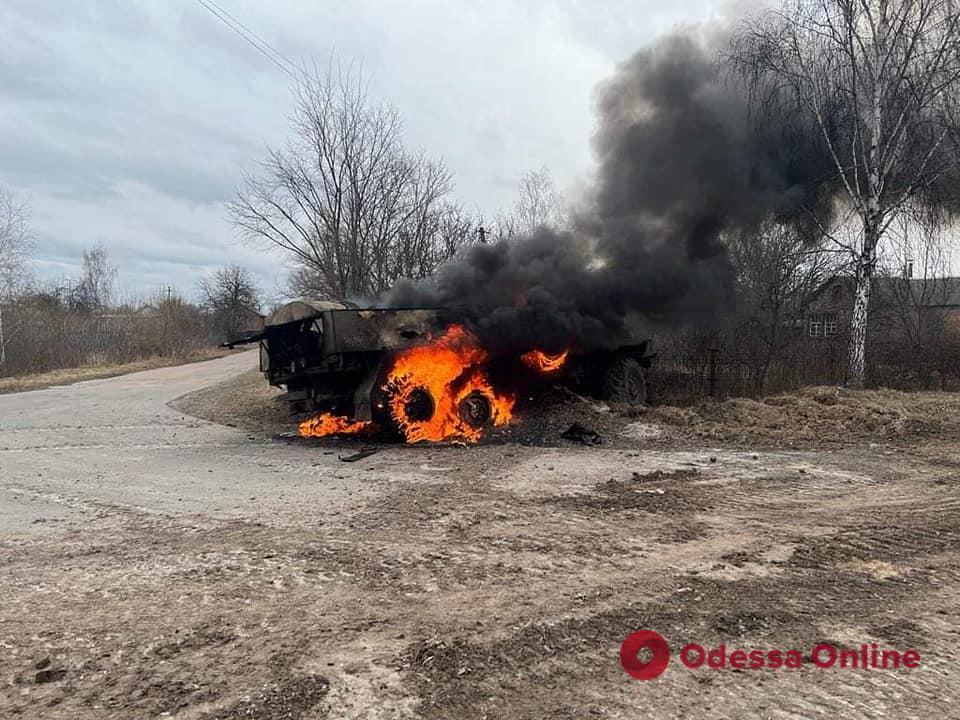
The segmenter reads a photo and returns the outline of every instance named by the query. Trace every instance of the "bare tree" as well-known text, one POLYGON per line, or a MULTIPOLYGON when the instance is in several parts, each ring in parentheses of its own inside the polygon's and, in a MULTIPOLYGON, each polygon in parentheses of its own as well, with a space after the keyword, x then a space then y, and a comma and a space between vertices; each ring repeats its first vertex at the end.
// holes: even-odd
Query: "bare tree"
POLYGON ((400 118, 395 108, 369 100, 362 74, 332 63, 326 72, 317 69, 300 77, 292 125, 294 137, 285 149, 269 151, 260 176, 248 176, 230 208, 234 222, 248 238, 279 247, 290 254, 297 268, 291 280, 296 287, 308 287, 328 298, 377 295, 387 289, 400 277, 423 277, 451 252, 450 235, 444 235, 445 223, 456 212, 443 200, 451 189, 451 175, 442 163, 408 152, 403 148, 400 118))
POLYGON ((244 327, 245 321, 251 313, 260 310, 260 292, 250 272, 237 265, 229 265, 215 271, 199 283, 200 305, 211 317, 220 336, 227 340, 238 338, 244 327))
POLYGON ((868 334, 887 363, 911 374, 915 382, 924 387, 930 387, 933 375, 943 367, 948 345, 945 326, 946 308, 953 300, 953 280, 948 277, 950 243, 943 228, 936 224, 924 224, 902 217, 890 228, 886 266, 880 265, 875 290, 879 295, 872 304, 874 314, 884 316, 886 332, 868 334))
POLYGON ((563 201, 547 168, 544 167, 537 171, 529 171, 522 176, 519 187, 519 194, 514 213, 520 232, 529 233, 541 226, 557 227, 563 224, 562 211, 563 201))
POLYGON ((117 274, 117 268, 111 264, 107 250, 103 245, 97 245, 92 248, 83 252, 83 261, 81 277, 72 290, 72 305, 76 309, 88 312, 101 312, 110 305, 113 297, 117 274))
POLYGON ((0 299, 8 299, 25 283, 27 275, 26 262, 30 241, 30 236, 27 225, 25 205, 17 200, 10 191, 0 187, 0 299))
POLYGON ((10 301, 17 292, 27 285, 28 274, 26 268, 26 260, 30 238, 26 218, 26 209, 24 204, 17 201, 12 193, 4 188, 0 187, 0 373, 6 366, 7 347, 11 334, 10 330, 4 330, 4 302, 10 301))
POLYGON ((420 271, 430 270, 426 274, 432 273, 437 266, 454 255, 462 248, 480 240, 481 230, 481 221, 467 213, 459 206, 455 204, 446 204, 438 214, 436 233, 436 242, 433 247, 435 255, 429 262, 424 264, 420 271))
POLYGON ((529 171, 523 174, 519 182, 517 199, 512 209, 506 213, 500 213, 495 220, 492 233, 497 238, 506 239, 519 235, 529 235, 540 226, 561 227, 566 223, 562 197, 557 190, 549 170, 545 167, 537 171, 529 171))
POLYGON ((755 394, 764 394, 771 367, 775 362, 786 363, 796 339, 795 324, 804 317, 810 300, 827 279, 836 274, 838 267, 838 255, 819 245, 813 245, 793 226, 769 221, 759 228, 740 230, 726 237, 726 245, 737 274, 738 307, 733 319, 736 352, 740 360, 749 369, 755 394))
POLYGON ((960 82, 960 17, 955 0, 786 0, 781 9, 763 14, 734 40, 733 59, 753 81, 755 88, 763 88, 768 101, 785 104, 810 117, 820 131, 833 161, 835 175, 859 224, 860 234, 854 246, 834 238, 851 256, 857 280, 851 326, 847 383, 855 387, 863 387, 868 305, 879 249, 891 224, 902 212, 932 216, 953 211, 958 160, 956 98, 960 82))
POLYGON ((281 297, 298 298, 326 298, 331 297, 328 285, 321 274, 313 267, 303 263, 295 262, 288 275, 285 287, 278 288, 277 292, 281 297))

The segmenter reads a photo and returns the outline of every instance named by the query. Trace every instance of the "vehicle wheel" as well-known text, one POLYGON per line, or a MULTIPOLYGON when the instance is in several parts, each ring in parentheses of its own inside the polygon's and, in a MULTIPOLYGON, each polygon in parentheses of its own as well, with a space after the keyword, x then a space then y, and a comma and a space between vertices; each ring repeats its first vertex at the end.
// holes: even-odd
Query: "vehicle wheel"
POLYGON ((422 388, 416 388, 410 395, 404 407, 404 413, 408 422, 427 422, 432 418, 435 412, 435 403, 428 391, 422 388))
POLYGON ((461 418, 470 426, 477 429, 484 427, 490 421, 492 414, 492 409, 489 399, 483 394, 479 392, 472 392, 459 404, 459 413, 461 418))
POLYGON ((632 405, 644 405, 647 401, 647 382, 646 373, 637 360, 630 358, 619 358, 607 370, 604 380, 604 398, 612 403, 632 405))

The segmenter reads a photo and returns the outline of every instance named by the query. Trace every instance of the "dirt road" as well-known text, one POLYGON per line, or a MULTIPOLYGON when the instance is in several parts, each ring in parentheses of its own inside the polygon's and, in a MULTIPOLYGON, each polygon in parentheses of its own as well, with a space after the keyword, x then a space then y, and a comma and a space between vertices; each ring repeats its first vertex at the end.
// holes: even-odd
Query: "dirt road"
POLYGON ((960 600, 960 446, 955 441, 912 447, 863 444, 821 452, 654 446, 639 438, 627 449, 515 446, 388 448, 356 464, 342 463, 339 446, 284 441, 194 419, 169 408, 168 401, 251 367, 255 355, 246 355, 0 398, 0 718, 437 718, 840 717, 958 717, 957 623, 960 600), (687 643, 726 648, 802 650, 805 660, 799 670, 687 669, 676 654, 687 643), (858 649, 862 643, 920 652, 921 666, 912 670, 824 670, 810 662, 810 652, 820 641, 858 649), (641 683, 622 672, 617 654, 623 638, 639 628, 652 628, 667 638, 674 656, 660 679, 641 683))

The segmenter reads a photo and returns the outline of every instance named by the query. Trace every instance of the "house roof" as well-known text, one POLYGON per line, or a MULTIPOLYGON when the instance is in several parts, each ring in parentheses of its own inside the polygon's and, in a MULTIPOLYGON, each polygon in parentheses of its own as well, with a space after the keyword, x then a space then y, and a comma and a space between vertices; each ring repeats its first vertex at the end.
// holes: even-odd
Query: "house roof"
MULTIPOLYGON (((908 278, 882 276, 873 278, 873 291, 876 297, 909 297, 918 307, 960 307, 960 277, 928 278, 908 278)), ((817 295, 836 283, 852 286, 854 278, 847 276, 837 276, 825 282, 817 292, 817 295)))
POLYGON ((910 298, 911 303, 924 307, 943 307, 960 306, 960 277, 932 278, 912 278, 881 277, 874 280, 874 290, 882 296, 893 297, 910 298))

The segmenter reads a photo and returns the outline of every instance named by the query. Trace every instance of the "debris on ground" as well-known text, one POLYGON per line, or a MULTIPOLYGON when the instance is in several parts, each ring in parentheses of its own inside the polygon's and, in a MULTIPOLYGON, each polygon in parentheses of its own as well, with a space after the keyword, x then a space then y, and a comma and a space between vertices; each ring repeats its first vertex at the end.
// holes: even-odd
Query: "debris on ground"
POLYGON ((561 433, 560 437, 566 440, 586 445, 597 445, 601 444, 602 440, 601 436, 595 431, 582 425, 575 421, 567 430, 561 433))
POLYGON ((370 446, 372 447, 366 447, 355 453, 348 455, 339 455, 338 458, 341 462, 353 463, 371 456, 379 452, 379 448, 370 446))
POLYGON ((561 435, 576 423, 589 428, 602 437, 604 444, 613 447, 619 446, 634 447, 638 439, 624 436, 624 428, 633 421, 622 415, 619 410, 577 394, 562 386, 549 389, 538 396, 519 399, 514 413, 516 421, 508 426, 494 429, 488 436, 489 440, 539 447, 553 447, 565 444, 561 435))

